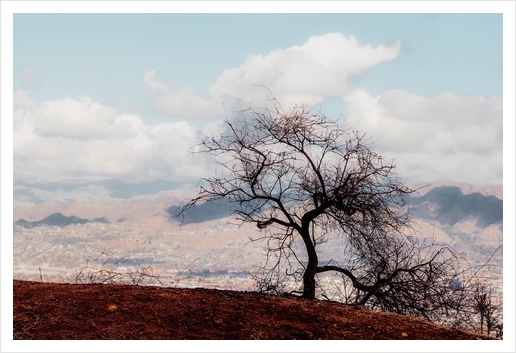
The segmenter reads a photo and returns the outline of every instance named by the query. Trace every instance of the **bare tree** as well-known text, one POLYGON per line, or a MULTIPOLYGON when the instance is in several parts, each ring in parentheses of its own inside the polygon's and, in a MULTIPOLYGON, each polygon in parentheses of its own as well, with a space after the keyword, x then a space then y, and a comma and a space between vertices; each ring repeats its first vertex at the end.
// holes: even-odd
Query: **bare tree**
POLYGON ((226 197, 239 205, 235 212, 241 221, 255 223, 259 229, 268 228, 268 238, 277 243, 277 247, 271 245, 270 251, 286 249, 296 237, 302 238, 308 257, 308 263, 304 266, 303 281, 303 297, 315 298, 315 274, 329 271, 339 271, 347 275, 347 270, 336 266, 319 266, 316 247, 336 234, 344 234, 354 246, 377 243, 388 234, 401 234, 403 228, 410 225, 410 219, 403 195, 412 192, 399 181, 394 171, 395 165, 370 149, 372 145, 359 132, 343 126, 321 114, 313 114, 305 105, 286 111, 273 99, 273 108, 259 110, 248 106, 237 119, 226 121, 227 129, 223 134, 204 138, 201 143, 202 151, 214 155, 220 168, 214 177, 203 180, 199 196, 184 206, 183 211, 200 201, 213 201, 226 197))
POLYGON ((91 284, 128 284, 144 286, 156 285, 165 286, 159 273, 154 270, 151 266, 141 267, 134 271, 122 271, 118 268, 122 266, 127 259, 125 257, 119 258, 114 258, 115 251, 108 249, 103 249, 101 253, 95 258, 91 260, 88 259, 86 265, 82 267, 75 277, 75 284, 80 284, 84 283, 91 284))
POLYGON ((473 294, 474 311, 478 313, 480 327, 479 332, 486 332, 488 336, 495 330, 500 323, 501 309, 500 311, 501 303, 496 301, 493 295, 493 288, 486 283, 479 280, 475 282, 473 294))
POLYGON ((495 333, 496 337, 503 338, 503 305, 502 298, 500 294, 495 293, 494 286, 490 278, 491 273, 482 273, 482 274, 471 277, 471 281, 464 287, 465 300, 460 315, 457 316, 456 326, 459 326, 471 331, 486 334, 491 337, 491 333, 495 333))
POLYGON ((182 215, 198 202, 215 202, 226 197, 235 205, 234 212, 240 221, 254 223, 265 234, 259 239, 267 241, 267 262, 256 280, 260 290, 276 293, 285 291, 285 278, 293 278, 303 285, 300 292, 304 298, 316 298, 317 277, 327 273, 335 273, 343 278, 342 289, 346 302, 425 318, 434 321, 442 317, 453 317, 463 306, 466 299, 465 292, 452 287, 450 283, 465 283, 465 273, 460 266, 460 259, 452 249, 419 240, 413 230, 406 195, 415 191, 405 187, 395 172, 395 164, 372 150, 373 144, 362 134, 348 126, 328 118, 320 111, 313 113, 305 104, 286 110, 271 96, 269 107, 259 109, 247 104, 233 119, 226 119, 226 130, 221 134, 204 137, 195 151, 214 155, 217 168, 213 177, 202 179, 199 195, 185 204, 181 211, 182 215), (342 239, 342 257, 320 263, 318 250, 321 245, 335 238, 342 239))

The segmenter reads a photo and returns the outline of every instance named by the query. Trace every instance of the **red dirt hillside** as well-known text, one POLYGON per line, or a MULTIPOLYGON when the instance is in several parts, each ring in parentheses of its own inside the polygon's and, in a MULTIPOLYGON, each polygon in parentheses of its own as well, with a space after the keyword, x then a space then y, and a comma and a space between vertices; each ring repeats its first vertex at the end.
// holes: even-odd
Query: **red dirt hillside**
POLYGON ((437 325, 410 317, 389 313, 379 313, 334 302, 275 296, 256 293, 205 289, 183 289, 118 285, 44 283, 14 280, 14 339, 51 340, 136 340, 140 339, 155 340, 176 340, 180 339, 199 340, 228 339, 232 340, 263 339, 384 340, 465 340, 488 339, 484 336, 437 325))

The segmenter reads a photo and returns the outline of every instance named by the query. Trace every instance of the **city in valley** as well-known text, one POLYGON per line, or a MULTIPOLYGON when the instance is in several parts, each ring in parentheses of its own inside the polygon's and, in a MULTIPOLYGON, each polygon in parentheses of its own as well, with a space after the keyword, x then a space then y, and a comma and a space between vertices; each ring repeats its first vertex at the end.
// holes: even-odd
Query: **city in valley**
MULTIPOLYGON (((198 207, 195 221, 183 222, 171 211, 184 195, 175 190, 123 200, 117 199, 66 201, 58 198, 69 197, 70 193, 53 193, 54 202, 29 202, 15 199, 13 234, 13 275, 15 279, 51 282, 80 283, 131 283, 143 285, 161 285, 179 287, 197 287, 239 290, 256 290, 255 275, 262 270, 267 260, 267 243, 262 239, 266 230, 259 230, 255 224, 238 222, 235 218, 221 215, 222 206, 198 207), (46 224, 37 221, 57 215, 71 224, 46 224)), ((454 183, 453 187, 460 187, 462 191, 448 189, 461 200, 457 205, 469 205, 467 195, 476 195, 476 202, 482 210, 488 209, 490 213, 480 212, 469 214, 458 206, 448 213, 438 213, 440 199, 435 199, 431 202, 420 198, 414 210, 416 216, 414 229, 420 238, 432 238, 444 245, 450 245, 473 266, 482 265, 502 243, 501 189, 483 188, 472 189, 470 185, 454 183)), ((319 248, 319 262, 346 260, 341 246, 343 237, 335 236, 319 248)), ((502 251, 498 250, 491 259, 490 269, 497 293, 502 294, 502 251)), ((318 279, 330 289, 324 294, 337 300, 343 283, 340 275, 323 275, 318 279)), ((302 262, 305 254, 301 245, 297 253, 302 262)))
MULTIPOLYGON (((64 227, 56 226, 42 226, 27 228, 18 225, 14 225, 14 264, 13 273, 15 279, 37 281, 71 283, 89 283, 94 282, 138 284, 193 288, 198 287, 248 291, 256 289, 252 275, 260 271, 266 261, 267 251, 264 242, 259 239, 263 234, 250 224, 239 225, 230 217, 196 224, 179 225, 171 222, 165 227, 149 235, 147 223, 138 224, 126 222, 112 224, 100 223, 72 224, 64 227)), ((338 299, 340 278, 334 276, 320 279, 332 285, 326 294, 338 299)), ((331 255, 338 256, 338 251, 327 245, 325 253, 326 257, 331 255)))
MULTIPOLYGON (((130 273, 145 269, 166 285, 179 286, 197 286, 241 290, 251 290, 253 285, 250 275, 263 262, 265 251, 262 244, 251 242, 249 238, 241 234, 255 231, 248 225, 239 227, 223 219, 204 223, 200 225, 188 225, 172 227, 149 234, 146 230, 146 224, 135 224, 126 222, 111 224, 101 223, 73 224, 65 227, 55 226, 43 226, 28 228, 14 225, 14 278, 37 281, 62 282, 76 283, 78 274, 83 270, 82 274, 103 270, 120 273, 130 273)), ((159 284, 150 277, 144 282, 152 284, 159 284)))

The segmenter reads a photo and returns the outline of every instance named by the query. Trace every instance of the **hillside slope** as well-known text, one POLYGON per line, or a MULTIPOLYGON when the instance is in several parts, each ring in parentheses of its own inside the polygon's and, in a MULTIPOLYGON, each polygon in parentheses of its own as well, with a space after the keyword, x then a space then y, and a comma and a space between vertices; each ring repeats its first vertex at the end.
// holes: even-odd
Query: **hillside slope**
POLYGON ((175 340, 179 339, 202 340, 292 339, 355 340, 467 340, 486 339, 487 337, 437 325, 417 319, 390 313, 375 313, 368 310, 344 305, 339 303, 288 297, 277 297, 258 293, 201 289, 182 289, 135 286, 89 284, 81 285, 31 282, 14 280, 14 339, 51 340, 59 339, 74 340, 133 340, 148 339, 175 340))

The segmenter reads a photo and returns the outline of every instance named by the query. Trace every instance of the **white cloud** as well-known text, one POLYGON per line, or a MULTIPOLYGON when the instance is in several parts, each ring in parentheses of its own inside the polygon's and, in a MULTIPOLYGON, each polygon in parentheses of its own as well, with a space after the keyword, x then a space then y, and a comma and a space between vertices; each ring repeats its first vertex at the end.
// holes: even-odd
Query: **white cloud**
POLYGON ((202 131, 203 135, 215 135, 222 134, 225 130, 226 126, 225 124, 225 120, 221 119, 220 119, 208 124, 204 126, 202 131))
POLYGON ((90 98, 85 97, 78 101, 69 98, 50 102, 45 102, 36 107, 30 100, 26 91, 18 91, 15 95, 15 104, 14 117, 17 127, 14 131, 14 179, 60 180, 71 178, 118 178, 134 182, 159 179, 176 180, 181 181, 196 180, 210 172, 205 169, 209 163, 207 157, 199 156, 194 159, 187 150, 198 142, 199 131, 184 121, 150 126, 143 123, 141 117, 136 115, 118 115, 115 109, 92 102, 90 98))
POLYGON ((129 138, 132 132, 124 122, 114 124, 118 112, 114 108, 93 103, 89 97, 84 97, 79 101, 68 98, 60 100, 45 102, 35 109, 33 113, 33 121, 34 133, 40 136, 47 136, 75 138, 81 139, 104 138, 129 138))
POLYGON ((18 73, 18 78, 20 78, 24 86, 28 87, 33 86, 34 82, 34 70, 29 68, 26 69, 18 73))
MULTIPOLYGON (((393 45, 384 45, 374 48, 369 44, 361 46, 353 36, 347 37, 339 33, 330 33, 325 35, 310 37, 306 44, 299 46, 294 46, 284 50, 276 50, 264 56, 260 55, 250 55, 246 62, 238 67, 224 70, 209 89, 208 98, 206 99, 196 96, 190 88, 171 91, 156 97, 154 107, 157 112, 174 116, 197 117, 223 115, 222 103, 239 99, 247 103, 252 102, 262 105, 267 97, 263 90, 257 89, 256 84, 271 88, 276 98, 283 103, 294 102, 312 104, 322 101, 325 96, 341 96, 349 90, 346 80, 352 75, 363 75, 370 67, 384 61, 390 61, 399 55, 401 43, 397 42, 393 45)), ((154 71, 146 73, 149 82, 156 84, 152 79, 154 71)))
POLYGON ((164 114, 168 114, 184 118, 201 117, 211 117, 219 115, 223 112, 222 107, 222 103, 213 101, 206 100, 194 94, 191 87, 187 87, 187 88, 169 92, 161 96, 155 98, 154 103, 154 107, 157 112, 164 114))
MULTIPOLYGON (((459 96, 451 92, 444 92, 430 98, 400 90, 391 90, 375 97, 363 89, 355 89, 347 85, 347 79, 352 75, 362 75, 373 65, 396 58, 400 52, 400 42, 387 46, 360 45, 353 36, 346 37, 336 32, 321 36, 312 37, 303 45, 274 51, 266 55, 252 55, 239 67, 224 70, 209 89, 207 99, 196 95, 190 87, 170 91, 168 85, 154 80, 155 70, 145 72, 143 80, 153 94, 155 111, 181 118, 204 119, 203 133, 221 132, 225 103, 229 114, 238 98, 259 107, 266 104, 267 92, 255 85, 268 86, 282 104, 287 105, 291 102, 313 105, 329 97, 342 97, 347 109, 346 118, 352 125, 376 140, 375 149, 391 158, 396 158, 397 170, 405 181, 433 181, 447 179, 483 184, 502 183, 502 97, 459 96)), ((118 177, 133 181, 159 178, 181 180, 198 179, 212 173, 208 157, 195 154, 195 161, 188 152, 189 148, 197 144, 200 131, 183 121, 152 126, 146 125, 138 115, 119 115, 116 109, 93 102, 87 96, 80 100, 66 99, 44 102, 37 107, 25 91, 19 90, 14 97, 14 135, 15 177, 29 176, 47 180, 79 177, 118 177)))
MULTIPOLYGON (((45 102, 37 106, 25 91, 19 89, 14 96, 14 177, 44 180, 60 180, 68 178, 120 178, 130 182, 159 179, 178 180, 197 180, 213 173, 209 157, 201 154, 190 155, 188 149, 197 144, 200 131, 184 121, 151 126, 144 124, 140 116, 127 114, 119 115, 116 109, 93 102, 87 96, 79 100, 67 99, 45 102)), ((460 96, 447 92, 429 98, 397 90, 374 97, 362 89, 347 92, 343 98, 347 104, 347 120, 360 131, 377 140, 374 148, 389 158, 395 158, 398 171, 405 181, 433 181, 449 179, 481 184, 502 183, 502 101, 500 97, 460 96)), ((221 133, 223 120, 215 120, 204 126, 202 134, 221 133)))
POLYGON ((259 55, 249 57, 247 62, 236 68, 226 70, 219 76, 214 85, 210 87, 210 97, 238 97, 247 102, 255 100, 256 90, 252 85, 261 84, 270 87, 280 101, 290 101, 303 102, 310 105, 321 101, 325 96, 344 95, 349 89, 346 80, 352 75, 361 75, 370 67, 383 61, 390 61, 399 55, 400 47, 400 41, 392 46, 380 46, 374 49, 370 44, 361 46, 353 36, 346 37, 339 33, 330 33, 325 35, 310 37, 307 43, 301 46, 294 46, 284 50, 277 50, 263 57, 259 55))
POLYGON ((431 182, 443 180, 451 180, 468 182, 474 184, 480 185, 491 184, 503 184, 502 166, 503 162, 502 150, 494 150, 490 153, 485 155, 480 155, 469 153, 411 153, 407 152, 399 153, 389 153, 388 156, 395 159, 397 167, 397 171, 405 182, 411 182, 418 181, 431 182))
POLYGON ((156 72, 155 70, 151 70, 144 73, 143 78, 144 82, 149 88, 153 93, 157 91, 167 91, 168 87, 168 84, 163 83, 155 81, 154 82, 154 77, 156 72))
POLYGON ((21 126, 27 121, 27 117, 23 114, 26 110, 33 109, 35 102, 29 98, 28 92, 20 89, 15 92, 13 99, 13 106, 15 114, 14 115, 14 128, 15 130, 21 126))
POLYGON ((502 97, 487 98, 480 96, 459 96, 451 92, 445 92, 432 97, 425 97, 399 90, 388 91, 376 97, 372 97, 364 90, 357 90, 344 97, 348 107, 347 119, 352 125, 377 141, 374 146, 396 160, 400 174, 411 180, 430 181, 450 179, 475 183, 502 183, 502 158, 503 140, 502 97))

